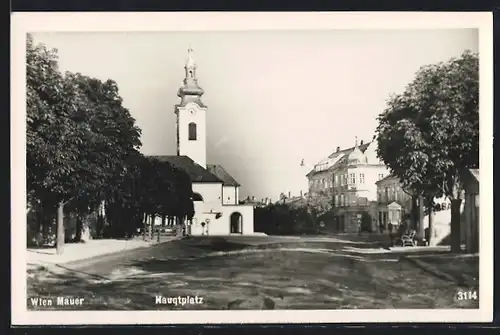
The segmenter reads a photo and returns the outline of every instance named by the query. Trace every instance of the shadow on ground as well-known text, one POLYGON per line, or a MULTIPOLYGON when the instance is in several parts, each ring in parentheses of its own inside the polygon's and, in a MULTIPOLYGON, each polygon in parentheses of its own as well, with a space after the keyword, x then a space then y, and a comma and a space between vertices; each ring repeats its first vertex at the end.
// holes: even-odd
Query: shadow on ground
MULTIPOLYGON (((456 301, 457 287, 448 280, 431 275, 407 260, 377 256, 365 256, 349 257, 341 252, 339 246, 326 241, 312 242, 288 241, 250 245, 244 242, 219 238, 192 239, 168 243, 142 251, 121 262, 106 265, 107 270, 98 271, 99 265, 80 270, 48 269, 29 274, 28 287, 28 296, 79 296, 88 299, 84 308, 93 310, 196 309, 356 309, 394 308, 478 308, 478 301, 456 301), (190 305, 159 305, 155 303, 155 296, 173 297, 185 295, 203 297, 203 303, 190 305)), ((465 275, 474 274, 474 263, 465 275)))

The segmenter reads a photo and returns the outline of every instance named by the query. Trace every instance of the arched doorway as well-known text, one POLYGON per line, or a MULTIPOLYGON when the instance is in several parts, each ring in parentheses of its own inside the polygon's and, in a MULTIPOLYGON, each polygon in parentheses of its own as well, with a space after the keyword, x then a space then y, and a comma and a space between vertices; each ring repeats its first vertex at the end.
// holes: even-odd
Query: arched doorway
POLYGON ((231 214, 230 219, 230 233, 233 234, 242 234, 242 216, 239 212, 235 212, 231 214))

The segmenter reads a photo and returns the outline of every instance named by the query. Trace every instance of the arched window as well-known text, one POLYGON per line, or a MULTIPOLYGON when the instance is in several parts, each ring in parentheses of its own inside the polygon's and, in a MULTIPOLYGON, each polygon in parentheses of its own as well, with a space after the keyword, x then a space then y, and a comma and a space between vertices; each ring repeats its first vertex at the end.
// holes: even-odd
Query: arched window
POLYGON ((189 140, 197 140, 197 127, 195 123, 194 122, 190 122, 188 126, 189 140))
POLYGON ((192 201, 204 201, 202 196, 198 193, 193 193, 192 199, 194 200, 192 201))

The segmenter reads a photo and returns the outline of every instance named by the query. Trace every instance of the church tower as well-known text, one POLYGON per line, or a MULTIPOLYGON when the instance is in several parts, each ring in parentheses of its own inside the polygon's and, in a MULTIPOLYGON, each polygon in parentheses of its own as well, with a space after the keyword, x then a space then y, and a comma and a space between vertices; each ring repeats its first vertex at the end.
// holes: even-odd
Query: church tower
POLYGON ((188 57, 185 66, 185 77, 177 94, 181 99, 180 103, 175 106, 175 110, 177 127, 177 155, 185 155, 189 157, 204 168, 206 168, 206 112, 207 108, 201 101, 201 97, 204 93, 204 90, 198 86, 198 81, 196 75, 196 70, 197 66, 193 56, 193 51, 190 47, 188 51, 188 57))

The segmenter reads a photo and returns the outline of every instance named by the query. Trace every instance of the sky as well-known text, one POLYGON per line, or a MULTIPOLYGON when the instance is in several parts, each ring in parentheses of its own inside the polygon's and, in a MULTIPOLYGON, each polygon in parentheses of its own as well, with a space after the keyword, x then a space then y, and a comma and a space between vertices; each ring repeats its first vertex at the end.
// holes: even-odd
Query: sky
POLYGON ((384 109, 390 94, 402 92, 421 66, 447 60, 460 55, 465 50, 478 51, 478 31, 473 29, 435 30, 369 30, 186 32, 32 33, 36 41, 58 50, 61 71, 77 72, 103 80, 112 79, 117 82, 124 103, 142 130, 142 152, 147 155, 172 155, 176 153, 176 146, 174 105, 179 102, 177 91, 184 77, 184 67, 189 47, 193 48, 197 66, 198 83, 206 91, 201 100, 207 105, 207 164, 220 164, 242 184, 240 197, 255 196, 257 200, 266 197, 277 199, 281 192, 295 195, 307 190, 306 172, 319 160, 329 155, 338 146, 344 148, 354 146, 355 137, 366 142, 372 139, 377 123, 376 118, 384 109), (305 166, 300 165, 303 158, 305 166))

